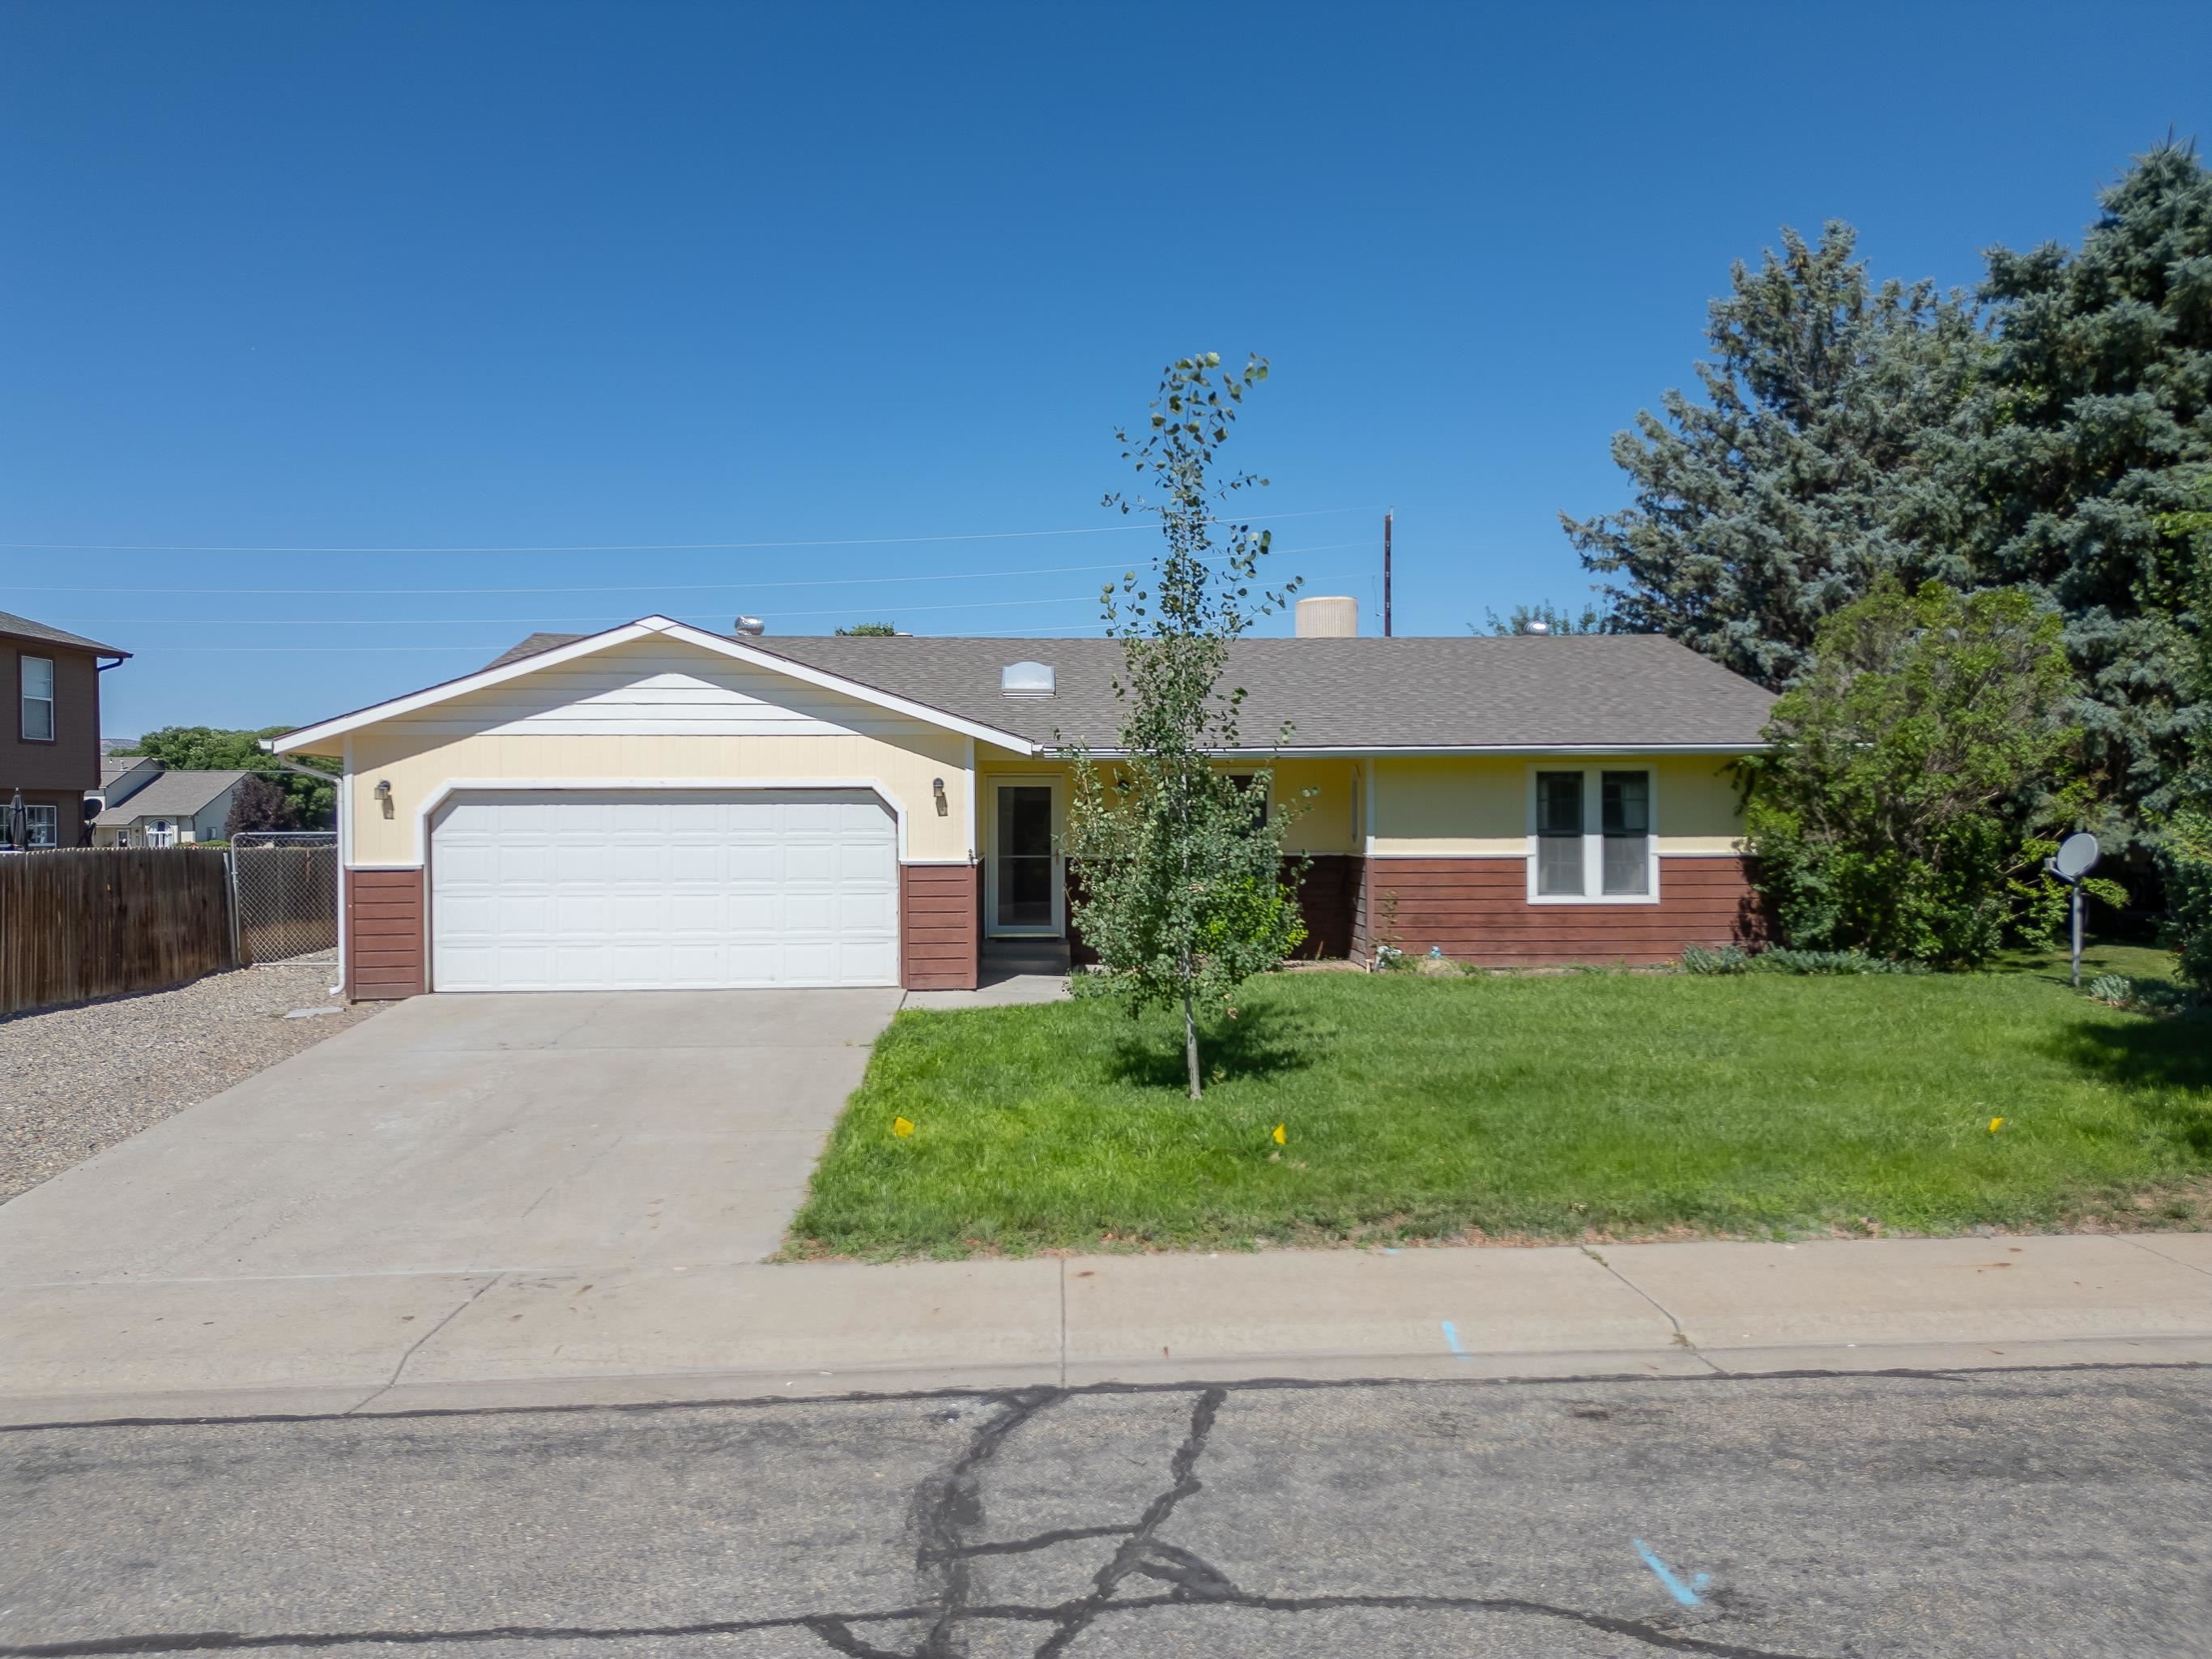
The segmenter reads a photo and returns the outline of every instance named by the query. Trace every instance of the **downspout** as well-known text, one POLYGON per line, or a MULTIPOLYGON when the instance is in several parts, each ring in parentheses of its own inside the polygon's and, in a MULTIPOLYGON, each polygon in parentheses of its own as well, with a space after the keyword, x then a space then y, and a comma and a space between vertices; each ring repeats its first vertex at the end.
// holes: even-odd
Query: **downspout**
POLYGON ((331 996, 345 996, 349 984, 347 888, 353 853, 353 775, 352 741, 350 734, 344 738, 341 772, 337 779, 337 982, 329 988, 331 996))

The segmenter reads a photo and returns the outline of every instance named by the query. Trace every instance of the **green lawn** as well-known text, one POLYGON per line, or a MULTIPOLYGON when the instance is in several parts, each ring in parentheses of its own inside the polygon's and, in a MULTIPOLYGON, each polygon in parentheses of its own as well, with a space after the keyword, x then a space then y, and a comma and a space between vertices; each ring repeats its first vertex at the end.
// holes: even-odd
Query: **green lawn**
MULTIPOLYGON (((2212 1219, 2212 1014, 2158 1018, 2108 1009, 2066 988, 2063 957, 2021 957, 1988 975, 1852 978, 1590 974, 1455 978, 1322 973, 1282 975, 1250 987, 1239 1018, 1207 1044, 1207 1098, 1187 1101, 1176 1028, 1087 1003, 898 1016, 841 1120, 790 1237, 794 1254, 955 1255, 977 1250, 1463 1237, 1521 1238, 1861 1231, 1943 1232, 1983 1224, 2042 1229, 2101 1218, 2141 1227, 2212 1219)), ((2162 953, 2100 946, 2084 969, 2151 979, 2172 971, 2162 953)))

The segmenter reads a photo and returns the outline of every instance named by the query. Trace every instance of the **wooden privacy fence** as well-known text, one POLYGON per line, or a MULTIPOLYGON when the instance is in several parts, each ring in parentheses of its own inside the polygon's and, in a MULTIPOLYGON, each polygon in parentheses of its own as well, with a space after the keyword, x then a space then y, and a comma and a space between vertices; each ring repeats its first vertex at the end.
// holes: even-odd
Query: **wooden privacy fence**
POLYGON ((173 987, 234 965, 229 885, 222 852, 183 848, 137 850, 66 850, 0 857, 0 1016, 58 1004, 173 987))

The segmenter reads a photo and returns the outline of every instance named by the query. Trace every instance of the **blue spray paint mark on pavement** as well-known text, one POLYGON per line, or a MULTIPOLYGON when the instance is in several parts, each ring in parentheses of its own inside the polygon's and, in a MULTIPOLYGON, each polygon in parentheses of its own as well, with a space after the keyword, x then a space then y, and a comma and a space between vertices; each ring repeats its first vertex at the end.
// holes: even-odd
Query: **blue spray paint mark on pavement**
MULTIPOLYGON (((1644 1563, 1678 1603, 1685 1607, 1700 1606, 1700 1598, 1690 1586, 1684 1584, 1651 1550, 1643 1540, 1632 1540, 1634 1547, 1644 1563)), ((1698 1575, 1697 1582, 1703 1585, 1710 1581, 1706 1575, 1698 1575)))
POLYGON ((1453 1322, 1449 1321, 1443 1321, 1441 1324, 1444 1340, 1449 1348, 1455 1356, 1464 1358, 1468 1357, 1461 1342, 1453 1322))

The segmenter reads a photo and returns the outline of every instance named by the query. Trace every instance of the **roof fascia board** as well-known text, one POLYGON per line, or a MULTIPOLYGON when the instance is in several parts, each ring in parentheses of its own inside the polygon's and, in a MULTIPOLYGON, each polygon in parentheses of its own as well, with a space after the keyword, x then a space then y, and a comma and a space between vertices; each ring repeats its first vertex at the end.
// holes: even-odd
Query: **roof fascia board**
POLYGON ((362 728, 618 646, 659 634, 937 726, 1031 754, 1041 752, 1030 740, 811 667, 769 651, 750 647, 663 617, 653 616, 526 657, 260 742, 260 748, 273 754, 296 751, 362 728))

